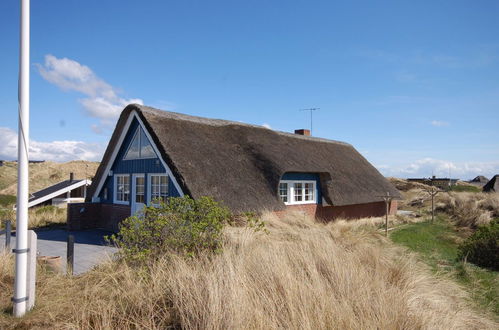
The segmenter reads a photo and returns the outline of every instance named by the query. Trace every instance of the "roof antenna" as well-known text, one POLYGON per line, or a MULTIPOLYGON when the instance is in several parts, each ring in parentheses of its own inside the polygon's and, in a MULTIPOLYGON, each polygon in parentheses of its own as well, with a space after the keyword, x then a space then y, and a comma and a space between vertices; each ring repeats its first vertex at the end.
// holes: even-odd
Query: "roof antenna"
POLYGON ((305 109, 301 109, 298 111, 310 111, 310 133, 312 136, 313 120, 313 111, 319 110, 321 108, 309 108, 305 109))

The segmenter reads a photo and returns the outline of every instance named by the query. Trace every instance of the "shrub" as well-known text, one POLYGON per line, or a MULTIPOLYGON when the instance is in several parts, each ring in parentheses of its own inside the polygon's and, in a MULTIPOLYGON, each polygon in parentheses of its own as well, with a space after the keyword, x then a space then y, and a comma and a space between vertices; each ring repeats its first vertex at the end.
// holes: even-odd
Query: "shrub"
POLYGON ((148 259, 156 259, 167 252, 172 252, 184 256, 193 256, 203 251, 216 252, 220 250, 222 241, 222 230, 230 218, 230 212, 207 196, 194 200, 189 197, 177 198, 170 198, 165 202, 145 207, 139 215, 127 218, 121 224, 119 234, 110 236, 110 241, 114 243, 121 248, 120 253, 123 258, 129 261, 144 261, 148 259))
POLYGON ((489 225, 481 226, 466 240, 459 246, 459 258, 462 260, 467 260, 479 266, 499 270, 499 218, 495 218, 489 225))
POLYGON ((452 192, 450 193, 445 193, 437 195, 438 199, 437 207, 437 211, 448 213, 455 224, 460 227, 468 227, 474 229, 481 225, 490 224, 492 212, 487 209, 494 204, 489 202, 485 207, 484 202, 488 201, 489 197, 485 194, 481 193, 458 193, 452 192))
POLYGON ((9 206, 16 203, 16 196, 12 195, 4 195, 0 194, 0 206, 9 206))

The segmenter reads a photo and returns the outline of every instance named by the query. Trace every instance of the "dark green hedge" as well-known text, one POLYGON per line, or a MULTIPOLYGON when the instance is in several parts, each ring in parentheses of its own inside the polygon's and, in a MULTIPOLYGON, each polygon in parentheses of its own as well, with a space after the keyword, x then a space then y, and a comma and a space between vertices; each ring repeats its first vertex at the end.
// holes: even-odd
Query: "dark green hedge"
POLYGON ((459 246, 459 258, 462 260, 466 260, 479 266, 495 270, 499 270, 499 218, 495 218, 489 225, 481 226, 467 239, 459 246))

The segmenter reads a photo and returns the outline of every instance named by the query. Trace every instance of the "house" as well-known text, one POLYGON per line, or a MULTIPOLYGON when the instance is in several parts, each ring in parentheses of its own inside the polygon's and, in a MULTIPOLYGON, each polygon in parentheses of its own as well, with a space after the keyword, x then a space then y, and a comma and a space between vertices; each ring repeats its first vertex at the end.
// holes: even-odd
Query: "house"
MULTIPOLYGON (((308 130, 299 130, 294 134, 274 131, 263 127, 235 122, 197 117, 163 111, 141 105, 131 104, 123 110, 88 193, 86 203, 71 205, 68 211, 68 223, 71 229, 98 227, 116 230, 119 221, 135 213, 156 198, 165 199, 171 196, 190 196, 194 198, 210 196, 236 213, 248 211, 272 211, 279 214, 288 209, 300 209, 322 219, 341 217, 350 218, 385 215, 385 204, 381 196, 387 193, 399 199, 400 193, 350 144, 309 136, 308 130)), ((397 202, 393 201, 390 206, 390 214, 396 213, 397 202)))
POLYGON ((85 202, 87 187, 91 185, 91 181, 86 179, 82 180, 75 180, 72 172, 69 179, 58 183, 31 194, 28 203, 28 208, 38 206, 53 205, 59 207, 66 207, 68 203, 85 202))
POLYGON ((478 176, 473 179, 467 182, 469 183, 476 186, 481 188, 486 185, 489 180, 489 179, 485 178, 487 177, 482 176, 478 176))
POLYGON ((459 180, 460 179, 444 178, 438 178, 435 176, 430 177, 432 178, 408 178, 407 181, 420 183, 428 185, 435 186, 443 190, 449 190, 452 186, 456 185, 459 180))
POLYGON ((487 184, 483 186, 483 192, 499 192, 499 175, 496 175, 490 179, 487 184))

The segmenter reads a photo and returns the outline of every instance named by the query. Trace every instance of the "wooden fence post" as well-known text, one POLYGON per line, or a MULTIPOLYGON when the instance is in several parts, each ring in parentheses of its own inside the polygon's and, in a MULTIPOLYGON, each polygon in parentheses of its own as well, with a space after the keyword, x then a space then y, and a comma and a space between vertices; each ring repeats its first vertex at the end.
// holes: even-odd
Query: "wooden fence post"
POLYGON ((7 249, 10 249, 11 242, 12 226, 10 219, 5 222, 6 228, 6 237, 5 244, 7 249))
POLYGON ((73 275, 74 263, 74 235, 69 234, 67 240, 67 274, 69 275, 73 275))

